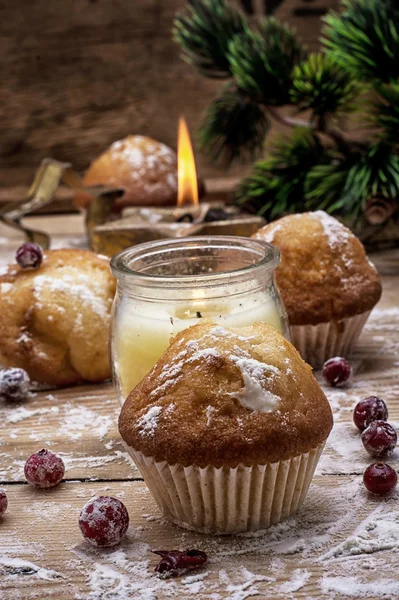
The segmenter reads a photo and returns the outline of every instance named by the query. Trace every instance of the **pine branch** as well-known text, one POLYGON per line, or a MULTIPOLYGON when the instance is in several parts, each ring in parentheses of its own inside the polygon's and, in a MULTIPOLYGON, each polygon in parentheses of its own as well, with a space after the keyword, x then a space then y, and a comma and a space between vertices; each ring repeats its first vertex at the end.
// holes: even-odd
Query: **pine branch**
POLYGON ((270 124, 263 110, 257 104, 252 102, 249 98, 233 85, 227 85, 220 96, 213 101, 208 108, 198 133, 199 146, 208 153, 215 162, 227 166, 236 160, 253 160, 263 150, 264 142, 270 124))
POLYGON ((323 41, 330 56, 345 69, 352 71, 357 79, 365 81, 372 81, 377 80, 385 82, 399 77, 399 10, 397 0, 343 0, 344 12, 340 14, 332 12, 324 18, 326 24, 323 41))
POLYGON ((369 149, 353 167, 349 171, 345 186, 343 192, 352 198, 352 204, 348 203, 347 210, 353 214, 358 214, 364 209, 367 199, 376 196, 395 199, 399 206, 399 158, 394 152, 391 145, 384 142, 372 143, 369 149))
POLYGON ((346 189, 346 184, 350 169, 360 160, 361 155, 356 152, 348 155, 342 156, 330 153, 330 163, 316 165, 310 169, 306 178, 305 187, 305 197, 309 205, 317 208, 321 210, 325 210, 331 214, 337 212, 350 212, 348 209, 348 193, 346 189))
POLYGON ((176 42, 181 46, 184 60, 198 69, 204 76, 214 78, 226 78, 231 76, 230 65, 227 54, 229 43, 236 34, 245 34, 248 30, 248 25, 243 15, 225 0, 189 0, 189 14, 177 16, 174 21, 173 36, 176 42))
POLYGON ((294 67, 305 55, 305 51, 291 30, 272 18, 260 20, 259 31, 255 32, 248 31, 235 37, 230 41, 228 49, 228 57, 232 75, 238 87, 247 93, 252 100, 259 103, 279 106, 290 102, 289 90, 292 82, 292 71, 294 67))
POLYGON ((398 134, 399 130, 399 80, 390 82, 390 84, 382 84, 377 86, 376 89, 380 96, 381 100, 374 103, 374 110, 371 116, 371 120, 373 124, 382 129, 382 138, 397 147, 399 146, 399 138, 398 134))
POLYGON ((345 154, 349 152, 351 148, 364 148, 365 144, 361 141, 349 138, 346 133, 333 126, 331 123, 323 122, 321 125, 320 121, 305 121, 300 119, 296 119, 286 115, 281 114, 277 108, 266 105, 265 109, 272 118, 284 126, 292 128, 295 127, 301 127, 308 128, 316 135, 323 135, 329 137, 339 150, 345 154))
POLYGON ((318 138, 307 129, 297 128, 291 138, 285 138, 274 147, 270 157, 255 164, 252 173, 243 180, 237 192, 237 197, 239 204, 256 211, 270 220, 288 212, 299 212, 307 209, 304 190, 307 174, 315 164, 324 163, 330 159, 318 138))
POLYGON ((297 105, 300 110, 311 110, 314 116, 325 121, 326 118, 339 112, 348 112, 354 110, 354 97, 359 94, 359 87, 352 74, 343 68, 330 57, 320 53, 315 53, 309 56, 307 60, 296 66, 293 72, 293 81, 290 93, 291 102, 297 105))

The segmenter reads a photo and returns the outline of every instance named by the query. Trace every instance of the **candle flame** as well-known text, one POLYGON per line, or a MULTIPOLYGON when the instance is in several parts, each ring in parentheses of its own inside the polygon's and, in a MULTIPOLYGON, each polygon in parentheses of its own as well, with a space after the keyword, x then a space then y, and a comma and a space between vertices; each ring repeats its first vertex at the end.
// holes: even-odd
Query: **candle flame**
POLYGON ((178 194, 177 205, 182 206, 186 204, 198 206, 198 189, 196 169, 194 155, 190 138, 186 122, 182 116, 179 120, 178 133, 178 194))

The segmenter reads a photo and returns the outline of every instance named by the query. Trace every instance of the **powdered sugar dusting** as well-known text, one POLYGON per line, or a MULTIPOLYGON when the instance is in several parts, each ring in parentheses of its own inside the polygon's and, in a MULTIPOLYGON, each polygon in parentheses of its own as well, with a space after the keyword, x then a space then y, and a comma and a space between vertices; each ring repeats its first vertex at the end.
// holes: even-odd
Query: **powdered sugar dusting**
POLYGON ((153 436, 157 427, 158 423, 158 418, 163 408, 159 406, 154 406, 149 408, 145 414, 139 419, 138 424, 141 430, 140 433, 145 436, 153 436))
POLYGON ((138 136, 128 136, 127 138, 114 142, 109 149, 109 155, 111 159, 118 163, 122 161, 130 167, 129 176, 133 183, 137 182, 137 184, 150 194, 156 192, 168 191, 170 192, 177 192, 177 164, 176 153, 166 145, 146 137, 137 135, 138 136))
POLYGON ((230 354, 230 358, 241 371, 244 382, 244 390, 230 394, 239 400, 245 407, 258 412, 269 412, 276 408, 280 398, 267 389, 267 379, 279 374, 279 369, 275 366, 266 364, 254 359, 230 354))
POLYGON ((324 231, 328 238, 328 242, 332 249, 338 248, 342 249, 342 247, 353 235, 347 227, 346 227, 336 219, 328 214, 324 211, 319 210, 312 213, 313 218, 315 218, 322 224, 324 231))
POLYGON ((295 569, 292 578, 280 586, 279 591, 284 594, 290 594, 298 591, 304 587, 308 582, 311 576, 311 572, 305 569, 295 569))
POLYGON ((109 301, 105 299, 101 281, 90 280, 90 285, 88 285, 87 276, 78 270, 68 267, 68 272, 62 274, 62 277, 39 275, 33 278, 34 294, 37 301, 40 305, 42 292, 46 290, 74 297, 89 308, 102 319, 108 318, 109 312, 109 301))
POLYGON ((11 558, 3 556, 0 556, 0 575, 17 575, 22 573, 25 575, 32 575, 39 579, 49 581, 60 578, 62 576, 55 571, 43 568, 29 561, 18 558, 11 558))

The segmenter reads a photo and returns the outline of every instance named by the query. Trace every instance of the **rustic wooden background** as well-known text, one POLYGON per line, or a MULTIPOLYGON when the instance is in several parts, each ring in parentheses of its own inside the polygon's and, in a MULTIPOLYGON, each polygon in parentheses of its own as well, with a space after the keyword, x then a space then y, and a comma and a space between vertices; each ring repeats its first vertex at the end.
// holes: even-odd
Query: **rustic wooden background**
MULTIPOLYGON (((0 2, 0 52, 2 61, 0 116, 0 188, 29 184, 41 159, 47 156, 72 163, 82 172, 94 157, 115 140, 132 133, 150 135, 174 147, 178 115, 184 114, 193 130, 197 126, 200 114, 220 87, 220 83, 201 78, 179 58, 179 49, 171 38, 171 26, 176 11, 185 9, 186 0, 69 0, 65 3, 54 0, 18 0, 18 2, 0 2)), ((312 48, 316 47, 320 26, 320 18, 328 9, 336 6, 339 0, 241 0, 240 4, 248 13, 256 16, 276 9, 276 15, 294 25, 302 39, 312 48)), ((204 178, 221 174, 209 165, 204 157, 199 157, 199 169, 204 178)), ((243 169, 236 168, 228 173, 232 176, 241 174, 243 169)))

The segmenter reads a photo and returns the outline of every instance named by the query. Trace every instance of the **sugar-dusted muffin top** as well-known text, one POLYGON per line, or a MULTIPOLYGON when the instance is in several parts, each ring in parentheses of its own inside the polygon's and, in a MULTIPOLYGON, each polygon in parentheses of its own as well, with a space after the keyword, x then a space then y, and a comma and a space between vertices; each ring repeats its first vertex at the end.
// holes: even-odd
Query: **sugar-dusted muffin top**
POLYGON ((21 270, 16 264, 8 266, 0 277, 0 361, 2 365, 24 368, 34 381, 60 386, 87 381, 100 381, 111 377, 108 354, 108 342, 110 315, 115 289, 115 281, 110 271, 108 259, 86 250, 61 249, 45 251, 42 265, 36 270, 21 270))
POLYGON ((122 437, 128 445, 157 460, 186 465, 195 464, 202 466, 227 464, 233 466, 242 463, 249 465, 280 461, 308 451, 325 441, 332 427, 332 413, 328 402, 312 373, 311 367, 304 362, 295 348, 273 328, 263 323, 257 323, 247 328, 227 329, 209 322, 189 328, 178 334, 152 370, 129 395, 122 409, 119 420, 119 429, 122 437))
POLYGON ((263 227, 253 237, 271 243, 279 248, 281 253, 281 262, 276 271, 276 278, 288 315, 290 324, 296 325, 321 323, 353 316, 371 310, 381 297, 381 286, 378 274, 373 264, 368 260, 362 243, 349 229, 323 211, 317 211, 286 216, 263 227))
MULTIPOLYGON (((102 185, 125 189, 122 197, 116 201, 116 206, 122 207, 132 205, 151 205, 164 206, 176 203, 177 191, 177 160, 176 153, 166 145, 148 137, 137 135, 131 135, 115 142, 102 154, 92 162, 84 177, 83 183, 87 186, 102 185)), ((77 204, 84 207, 87 203, 89 197, 84 194, 77 193, 75 199, 77 204)))

